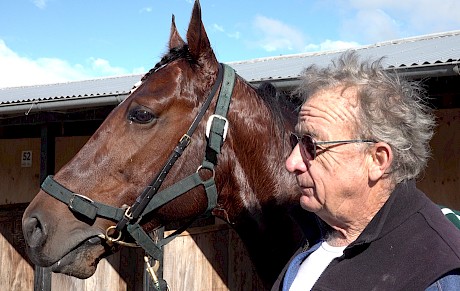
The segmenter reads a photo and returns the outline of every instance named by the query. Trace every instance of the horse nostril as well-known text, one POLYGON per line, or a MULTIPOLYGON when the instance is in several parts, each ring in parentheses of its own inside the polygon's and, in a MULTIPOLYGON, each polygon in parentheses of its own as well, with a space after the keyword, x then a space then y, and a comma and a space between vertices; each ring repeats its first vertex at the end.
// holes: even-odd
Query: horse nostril
POLYGON ((29 247, 33 248, 42 246, 46 240, 47 238, 47 230, 45 225, 41 223, 41 221, 36 217, 31 216, 33 217, 26 218, 24 221, 23 226, 23 231, 25 239, 29 247))

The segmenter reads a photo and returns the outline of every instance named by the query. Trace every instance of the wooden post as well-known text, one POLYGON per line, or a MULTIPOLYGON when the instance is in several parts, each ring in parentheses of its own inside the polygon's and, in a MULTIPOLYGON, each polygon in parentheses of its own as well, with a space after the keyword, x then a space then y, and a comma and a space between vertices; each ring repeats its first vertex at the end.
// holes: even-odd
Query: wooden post
MULTIPOLYGON (((42 183, 47 176, 54 173, 55 169, 55 135, 47 123, 41 127, 41 139, 40 162, 40 183, 42 183)), ((51 291, 51 271, 49 268, 45 268, 37 266, 35 266, 34 279, 34 291, 51 291)))
POLYGON ((41 128, 41 142, 40 165, 40 183, 42 183, 49 174, 54 174, 55 170, 55 135, 51 128, 49 128, 49 125, 43 125, 41 128))

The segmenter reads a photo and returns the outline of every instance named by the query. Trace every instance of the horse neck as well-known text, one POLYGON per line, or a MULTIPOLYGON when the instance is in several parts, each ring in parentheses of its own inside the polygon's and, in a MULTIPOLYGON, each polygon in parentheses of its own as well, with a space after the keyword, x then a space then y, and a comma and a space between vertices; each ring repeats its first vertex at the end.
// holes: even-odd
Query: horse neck
MULTIPOLYGON (((231 183, 228 187, 233 200, 237 188, 239 198, 247 212, 254 213, 261 212, 267 207, 271 208, 271 205, 281 205, 288 204, 297 199, 294 176, 285 169, 285 162, 291 151, 288 139, 290 133, 293 129, 296 118, 293 110, 287 113, 278 107, 279 112, 270 109, 270 105, 251 88, 240 80, 235 87, 235 91, 242 92, 233 97, 229 118, 231 126, 231 144, 225 158, 230 164, 232 178, 231 183)), ((280 102, 274 101, 276 106, 283 106, 280 102)))
MULTIPOLYGON (((228 197, 223 205, 227 212, 227 219, 238 233, 245 245, 262 280, 269 285, 274 281, 284 265, 297 247, 301 238, 301 233, 297 225, 290 216, 288 212, 288 205, 299 202, 296 194, 294 177, 285 170, 284 162, 291 151, 287 140, 290 131, 293 127, 292 121, 286 120, 280 127, 266 103, 253 91, 246 89, 249 93, 234 96, 229 115, 232 133, 231 144, 224 154, 228 164, 228 172, 220 194, 228 197)), ((240 88, 235 86, 235 91, 240 88)))

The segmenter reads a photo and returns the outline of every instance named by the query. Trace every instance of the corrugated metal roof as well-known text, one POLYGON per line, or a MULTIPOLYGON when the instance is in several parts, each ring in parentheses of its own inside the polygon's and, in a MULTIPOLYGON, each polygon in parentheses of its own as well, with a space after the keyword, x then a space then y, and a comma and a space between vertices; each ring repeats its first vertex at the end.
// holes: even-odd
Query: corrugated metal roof
MULTIPOLYGON (((424 66, 428 66, 436 64, 445 64, 460 61, 460 30, 450 32, 384 42, 356 48, 355 49, 362 57, 375 59, 385 56, 383 64, 388 67, 401 68, 424 66)), ((258 82, 262 80, 291 79, 299 77, 303 69, 313 64, 320 66, 327 66, 333 58, 344 52, 343 51, 331 51, 283 56, 238 62, 231 64, 237 71, 242 76, 249 82, 258 82)))
POLYGON ((132 89, 133 85, 139 81, 142 77, 142 75, 128 75, 130 76, 125 76, 106 78, 88 80, 54 84, 6 88, 0 89, 0 104, 23 102, 27 102, 56 99, 64 99, 79 98, 94 97, 112 95, 125 95, 132 89))
MULTIPOLYGON (((460 30, 449 32, 384 42, 362 47, 354 48, 358 53, 365 58, 369 57, 373 59, 385 56, 384 65, 389 68, 393 67, 399 69, 404 68, 415 69, 428 67, 431 71, 433 66, 458 64, 460 57, 460 30)), ((38 103, 42 101, 58 101, 90 99, 109 96, 126 96, 135 84, 141 79, 142 75, 124 76, 48 85, 8 88, 0 89, 0 108, 23 104, 38 103)), ((247 81, 255 83, 266 80, 278 81, 283 80, 296 80, 300 75, 303 69, 312 64, 323 66, 329 64, 331 60, 344 51, 342 50, 271 57, 228 63, 247 81)), ((10 109, 4 108, 3 114, 10 109)), ((79 104, 83 107, 84 102, 79 104)))

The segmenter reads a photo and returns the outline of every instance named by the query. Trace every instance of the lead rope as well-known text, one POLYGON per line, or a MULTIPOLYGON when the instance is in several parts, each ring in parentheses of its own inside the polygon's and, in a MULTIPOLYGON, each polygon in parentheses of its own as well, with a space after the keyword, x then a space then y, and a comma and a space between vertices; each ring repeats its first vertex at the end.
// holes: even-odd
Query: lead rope
POLYGON ((170 289, 166 281, 164 280, 160 280, 156 274, 159 268, 160 264, 158 260, 153 259, 148 256, 144 256, 144 260, 146 265, 146 270, 150 276, 151 279, 154 285, 155 290, 160 291, 164 290, 169 291, 170 289), (151 258, 154 262, 154 266, 153 267, 150 263, 151 258), (162 285, 164 285, 163 289, 162 285))

